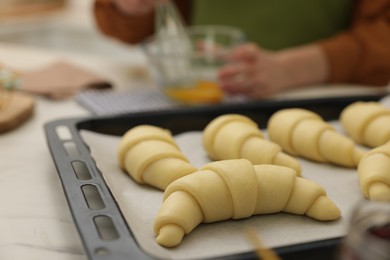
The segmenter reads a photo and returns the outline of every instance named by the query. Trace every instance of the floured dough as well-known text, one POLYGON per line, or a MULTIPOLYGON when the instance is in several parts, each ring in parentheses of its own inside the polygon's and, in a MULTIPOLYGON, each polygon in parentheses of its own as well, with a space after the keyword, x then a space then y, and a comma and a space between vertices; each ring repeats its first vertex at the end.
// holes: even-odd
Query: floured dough
POLYGON ((245 218, 258 214, 274 213, 283 211, 295 214, 306 215, 317 220, 326 221, 338 219, 341 214, 339 209, 327 196, 323 188, 312 181, 298 177, 293 169, 286 167, 274 165, 254 165, 246 159, 234 159, 213 162, 206 165, 196 172, 181 178, 171 183, 164 192, 164 201, 155 219, 154 228, 157 242, 161 245, 167 247, 173 247, 180 244, 184 235, 189 233, 198 225, 203 222, 208 223, 230 219, 238 219, 245 218))
POLYGON ((126 171, 135 181, 141 184, 148 184, 159 189, 164 190, 168 184, 177 179, 188 174, 195 172, 197 169, 190 164, 187 158, 183 155, 169 131, 155 126, 147 125, 139 125, 129 130, 122 138, 119 145, 118 154, 118 159, 120 167, 126 171))
POLYGON ((358 166, 358 173, 360 185, 362 191, 364 195, 367 199, 379 201, 386 201, 390 202, 390 141, 383 145, 378 147, 371 150, 363 157, 358 166))
POLYGON ((358 143, 371 147, 376 147, 384 144, 390 140, 390 109, 378 102, 365 102, 359 101, 351 104, 343 110, 340 116, 340 122, 346 133, 354 140, 358 143))
POLYGON ((271 116, 268 125, 268 132, 270 139, 281 146, 288 153, 320 162, 327 162, 348 167, 356 167, 365 152, 357 147, 353 140, 337 132, 331 125, 327 123, 318 115, 308 110, 297 108, 280 110, 271 116))
POLYGON ((293 168, 300 177, 301 173, 301 168, 299 162, 294 158, 283 152, 280 146, 268 140, 264 139, 263 134, 254 121, 245 116, 237 114, 226 114, 213 119, 206 127, 203 132, 203 145, 208 154, 211 159, 216 160, 237 159, 244 158, 249 160, 254 164, 274 164, 293 168))

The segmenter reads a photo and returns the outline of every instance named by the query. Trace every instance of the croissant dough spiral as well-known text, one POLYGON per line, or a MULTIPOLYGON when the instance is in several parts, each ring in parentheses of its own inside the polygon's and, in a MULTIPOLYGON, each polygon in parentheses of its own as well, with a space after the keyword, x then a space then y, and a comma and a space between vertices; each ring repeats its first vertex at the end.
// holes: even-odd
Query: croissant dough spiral
POLYGON ((156 216, 153 227, 157 242, 161 245, 167 247, 173 247, 180 244, 184 235, 189 233, 198 225, 203 222, 208 223, 230 219, 239 219, 249 217, 253 215, 274 213, 283 211, 295 214, 305 215, 318 220, 325 221, 338 219, 341 214, 339 209, 326 195, 324 189, 312 181, 298 177, 293 169, 286 167, 274 165, 253 165, 245 158, 212 162, 207 164, 195 173, 185 176, 171 183, 164 192, 163 203, 156 216))
POLYGON ((290 109, 282 109, 272 115, 268 124, 268 132, 270 139, 281 146, 283 150, 291 154, 304 157, 319 162, 327 162, 347 167, 356 167, 365 152, 357 147, 353 140, 337 132, 331 125, 327 123, 317 114, 308 110, 296 108, 290 109))
POLYGON ((293 168, 301 176, 301 167, 298 161, 294 158, 282 152, 282 148, 278 145, 268 140, 264 139, 263 134, 256 123, 249 118, 245 116, 237 114, 225 114, 214 119, 207 125, 203 132, 203 145, 208 154, 211 159, 216 160, 238 159, 242 158, 247 159, 254 164, 274 164, 293 168))
POLYGON ((125 133, 120 142, 118 152, 118 159, 120 167, 126 171, 137 183, 144 184, 148 184, 156 188, 163 190, 173 181, 181 177, 196 171, 197 169, 190 164, 188 160, 181 152, 169 131, 152 125, 140 125, 131 129, 125 133))
POLYGON ((347 106, 342 112, 340 116, 340 123, 347 134, 358 143, 371 147, 376 147, 384 144, 388 141, 390 141, 390 109, 377 102, 368 102, 358 101, 347 106))
POLYGON ((373 149, 368 152, 361 160, 358 166, 358 174, 360 186, 363 193, 366 198, 371 200, 380 201, 386 201, 390 202, 390 141, 383 145, 373 149))

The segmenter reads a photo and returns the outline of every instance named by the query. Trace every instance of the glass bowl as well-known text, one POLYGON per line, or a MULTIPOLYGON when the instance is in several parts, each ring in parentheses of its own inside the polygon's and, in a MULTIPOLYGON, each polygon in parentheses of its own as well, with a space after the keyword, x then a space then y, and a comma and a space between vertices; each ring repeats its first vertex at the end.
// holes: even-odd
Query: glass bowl
POLYGON ((245 42, 246 36, 240 29, 226 26, 193 26, 186 28, 188 38, 184 39, 175 37, 155 37, 147 41, 143 46, 146 54, 149 59, 155 80, 159 86, 167 96, 177 101, 187 104, 197 104, 218 103, 223 100, 223 94, 218 85, 217 76, 217 72, 219 68, 228 62, 226 56, 233 48, 245 42))

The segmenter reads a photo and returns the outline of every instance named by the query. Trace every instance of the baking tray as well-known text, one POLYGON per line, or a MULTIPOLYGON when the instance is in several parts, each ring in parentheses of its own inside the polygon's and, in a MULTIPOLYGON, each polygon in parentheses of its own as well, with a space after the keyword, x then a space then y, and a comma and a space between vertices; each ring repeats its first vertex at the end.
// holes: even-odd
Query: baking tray
MULTIPOLYGON (((150 124, 170 129, 173 135, 188 131, 201 131, 214 118, 222 114, 235 113, 246 115, 259 124, 260 128, 265 128, 269 117, 275 112, 283 108, 298 107, 311 110, 319 114, 326 120, 333 120, 338 118, 343 108, 349 104, 358 100, 365 101, 377 101, 384 96, 373 95, 367 96, 310 99, 285 101, 270 101, 252 102, 244 104, 191 107, 175 110, 135 113, 112 117, 69 118, 50 122, 45 125, 45 132, 48 145, 59 175, 62 185, 72 216, 80 235, 87 257, 92 260, 156 259, 142 250, 137 243, 103 177, 90 154, 89 148, 84 142, 80 135, 80 130, 87 130, 99 133, 121 136, 130 128, 140 124, 150 124), (93 187, 91 195, 85 187, 93 187), (90 205, 97 199, 99 205, 90 205), (103 233, 109 229, 108 235, 103 233)), ((276 248, 275 249, 282 259, 335 259, 342 237, 276 248)), ((228 255, 214 259, 259 259, 255 252, 248 252, 235 255, 228 255)))

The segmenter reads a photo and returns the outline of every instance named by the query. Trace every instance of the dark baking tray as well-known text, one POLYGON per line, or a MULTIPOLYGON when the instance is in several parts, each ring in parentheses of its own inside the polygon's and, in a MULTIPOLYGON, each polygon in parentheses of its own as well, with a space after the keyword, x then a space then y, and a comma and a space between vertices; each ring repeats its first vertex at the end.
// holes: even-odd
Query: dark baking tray
MULTIPOLYGON (((325 120, 337 119, 342 109, 347 105, 357 100, 366 101, 378 101, 382 96, 374 95, 351 97, 325 98, 285 101, 266 101, 232 105, 205 106, 184 108, 179 110, 167 110, 155 112, 145 112, 109 117, 71 118, 50 122, 45 125, 45 131, 48 145, 55 164, 73 217, 88 257, 93 260, 155 259, 140 248, 113 197, 93 159, 91 158, 89 149, 79 135, 79 131, 83 129, 106 134, 121 136, 130 128, 140 124, 150 124, 170 129, 174 135, 185 131, 202 130, 214 118, 219 115, 229 113, 238 113, 248 116, 258 123, 261 128, 265 128, 269 117, 276 111, 284 108, 297 107, 308 109, 320 114, 325 120), (86 185, 96 187, 97 194, 103 205, 99 208, 91 208, 88 204, 88 199, 83 189, 86 185), (112 229, 116 232, 114 238, 108 239, 100 234, 101 229, 95 220, 102 216, 109 221, 112 229), (65 130, 66 134, 60 134, 59 129, 65 130), (78 176, 86 173, 87 178, 82 178, 78 176)), ((290 246, 275 248, 276 252, 284 259, 335 259, 342 238, 337 238, 290 246)), ((254 251, 242 254, 225 256, 217 259, 258 259, 254 251)))

